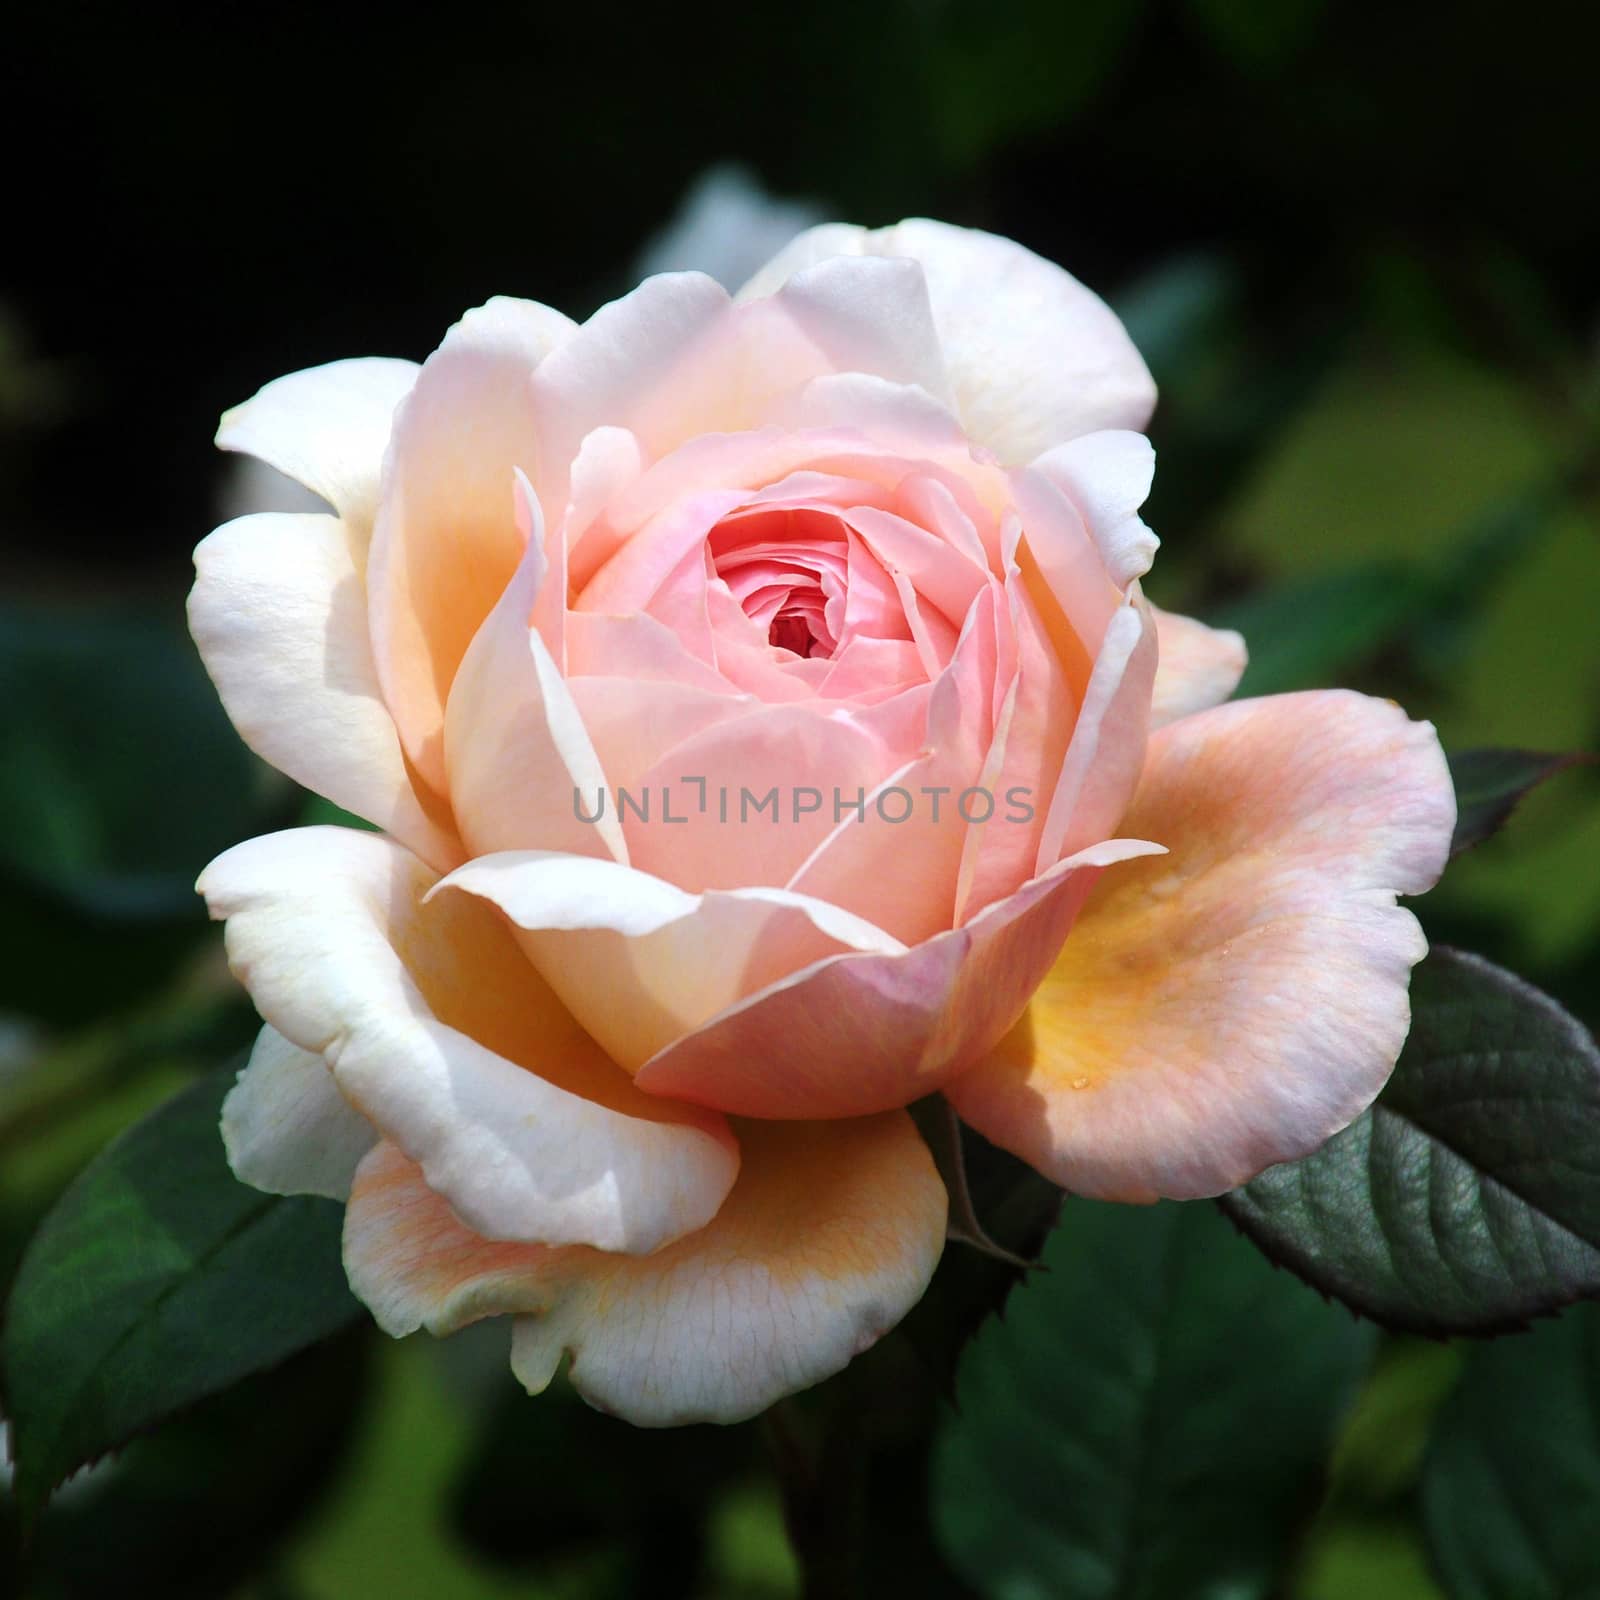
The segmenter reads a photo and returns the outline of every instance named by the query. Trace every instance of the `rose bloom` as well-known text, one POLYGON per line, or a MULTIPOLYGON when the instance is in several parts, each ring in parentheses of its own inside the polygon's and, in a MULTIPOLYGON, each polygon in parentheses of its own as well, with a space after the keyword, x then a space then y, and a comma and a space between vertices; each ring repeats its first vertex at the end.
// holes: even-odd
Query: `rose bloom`
POLYGON ((828 224, 801 235, 734 297, 700 274, 657 275, 580 325, 537 303, 499 298, 462 319, 426 363, 352 359, 279 379, 224 419, 218 443, 259 457, 322 495, 332 513, 241 516, 199 546, 191 628, 234 724, 263 758, 382 832, 311 826, 245 842, 210 864, 199 883, 266 1026, 223 1116, 234 1171, 261 1190, 344 1198, 350 1284, 392 1335, 510 1315, 513 1371, 539 1392, 569 1354, 571 1380, 593 1404, 644 1424, 740 1419, 837 1370, 895 1324, 923 1293, 946 1240, 947 1194, 906 1106, 941 1091, 970 1126, 1076 1193, 1124 1201, 1211 1196, 1315 1148, 1374 1100, 1407 1035, 1409 973, 1426 944, 1396 896, 1427 890, 1446 862, 1455 799, 1435 733, 1387 702, 1335 691, 1225 703, 1244 667, 1241 639, 1153 608, 1139 590, 1157 543, 1137 514, 1151 483, 1153 382, 1114 314, 1075 279, 1012 242, 921 220, 878 231, 828 224))

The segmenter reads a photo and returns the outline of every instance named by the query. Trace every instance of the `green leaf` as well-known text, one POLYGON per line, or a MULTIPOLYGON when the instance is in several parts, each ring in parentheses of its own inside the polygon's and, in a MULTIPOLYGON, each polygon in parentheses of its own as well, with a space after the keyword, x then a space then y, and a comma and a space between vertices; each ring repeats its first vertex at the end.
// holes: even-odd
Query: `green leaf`
MULTIPOLYGON (((967 1142, 964 1127, 951 1104, 941 1095, 933 1095, 908 1108, 930 1152, 948 1196, 947 1241, 976 1250, 1020 1274, 1034 1264, 1038 1247, 1043 1241, 1043 1229, 1032 1251, 1025 1255, 1001 1243, 989 1231, 976 1206, 972 1179, 968 1172, 967 1142)), ((1048 1198, 1048 1222, 1053 1222, 1059 1203, 1059 1193, 1048 1198)))
POLYGON ((1424 1525, 1433 1562, 1452 1600, 1566 1600, 1600 1593, 1600 1309, 1585 1305, 1523 1336, 1490 1342, 1471 1351, 1463 1381, 1443 1411, 1429 1448, 1422 1483, 1424 1525))
POLYGON ((1555 754, 1519 749, 1487 748, 1457 752, 1448 757, 1458 805, 1458 817, 1451 849, 1452 857, 1480 843, 1500 830, 1526 794, 1549 778, 1570 767, 1594 759, 1583 754, 1555 754))
POLYGON ((1272 1168, 1220 1204, 1267 1255, 1354 1309, 1393 1328, 1435 1334, 1500 1332, 1583 1297, 1600 1295, 1600 1052, 1586 1030, 1547 995, 1480 957, 1438 946, 1412 974, 1412 1030, 1396 1070, 1374 1107, 1311 1156, 1272 1168))
MULTIPOLYGON (((960 1353, 981 1324, 1001 1307, 1029 1264, 1037 1259, 1059 1215, 1063 1192, 1030 1166, 993 1145, 965 1125, 956 1126, 957 1150, 941 1150, 942 1141, 935 1140, 936 1160, 947 1166, 959 1160, 964 1195, 951 1204, 955 1222, 968 1221, 983 1238, 980 1246, 958 1239, 945 1251, 926 1294, 885 1343, 908 1347, 931 1398, 949 1395, 960 1353)), ((927 1101, 917 1112, 925 1136, 937 1129, 943 1101, 927 1101)))
POLYGON ((1070 1595, 1076 1600, 1245 1600, 1270 1593, 1289 1556, 1298 1520, 1314 1507, 1335 1425, 1366 1362, 1371 1332, 1262 1261, 1207 1205, 1124 1207, 1073 1199, 1044 1251, 1045 1271, 1012 1292, 1003 1318, 985 1325, 961 1360, 957 1412, 945 1425, 934 1462, 935 1515, 943 1549, 980 1594, 1014 1600, 1070 1595))
POLYGON ((314 1513, 343 1468, 372 1386, 368 1376, 375 1342, 359 1328, 202 1403, 149 1436, 138 1439, 49 1505, 30 1541, 30 1594, 47 1600, 97 1600, 113 1594, 158 1595, 163 1600, 205 1600, 238 1595, 241 1585, 270 1565, 285 1539, 314 1513))
POLYGON ((16 1469, 15 1494, 24 1519, 30 1521, 62 1478, 173 1413, 333 1333, 360 1314, 346 1284, 340 1258, 341 1207, 328 1200, 266 1196, 235 1181, 225 1162, 218 1126, 221 1102, 233 1079, 225 1071, 197 1082, 127 1132, 86 1168, 47 1217, 27 1250, 10 1296, 0 1354, 16 1469))
POLYGON ((149 919, 182 916, 204 927, 193 891, 194 877, 213 855, 259 827, 270 776, 238 741, 186 635, 163 618, 132 612, 47 615, 0 609, 0 781, 0 866, 20 883, 43 888, 75 908, 103 917, 149 919))

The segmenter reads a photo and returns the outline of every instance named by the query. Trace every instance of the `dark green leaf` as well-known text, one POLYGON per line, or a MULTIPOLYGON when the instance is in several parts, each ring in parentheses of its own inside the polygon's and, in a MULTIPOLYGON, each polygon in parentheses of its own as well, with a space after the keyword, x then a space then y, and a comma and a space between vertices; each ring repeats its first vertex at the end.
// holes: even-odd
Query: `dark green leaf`
POLYGON ((30 1593, 39 1600, 99 1600, 118 1593, 160 1596, 164 1600, 210 1600, 235 1593, 271 1561, 282 1541, 316 1506, 343 1464, 367 1395, 372 1341, 361 1328, 330 1341, 203 1403, 148 1437, 141 1437, 50 1504, 36 1529, 29 1551, 30 1593))
MULTIPOLYGON (((941 1095, 930 1096, 909 1109, 931 1153, 948 1196, 947 1240, 973 1249, 1018 1272, 1024 1272, 1033 1264, 1036 1248, 1025 1255, 1001 1243, 989 1231, 977 1209, 968 1168, 967 1142, 964 1127, 950 1103, 941 1095)), ((1051 1221, 1060 1198, 1052 1198, 1051 1221)), ((1037 1243, 1042 1244, 1043 1231, 1037 1243)))
POLYGON ((226 1165, 218 1129, 220 1106, 233 1075, 220 1072, 193 1085, 131 1129, 85 1169, 45 1220, 29 1247, 10 1295, 0 1354, 16 1469, 16 1499, 28 1519, 62 1478, 169 1415, 331 1334, 358 1315, 339 1261, 340 1207, 326 1200, 267 1196, 237 1183, 226 1165))
POLYGON ((974 1220, 986 1240, 998 1248, 998 1254, 963 1243, 946 1250, 927 1293, 887 1342, 912 1350, 931 1397, 948 1394, 960 1352, 979 1326, 1001 1306, 1026 1269, 1021 1263, 1036 1260, 1059 1214, 1063 1193, 1035 1170, 962 1125, 959 1129, 959 1149, 967 1195, 960 1211, 974 1220))
POLYGON ((1269 1256, 1359 1311, 1394 1328, 1435 1334, 1502 1331, 1583 1297, 1600 1295, 1600 1052, 1586 1030, 1550 998, 1487 960, 1438 946, 1412 975, 1412 1031, 1395 1072, 1373 1108, 1309 1158, 1272 1168, 1221 1202, 1230 1216, 1269 1256))
POLYGON ((1003 1317, 983 1327, 960 1363, 956 1414, 946 1423, 935 1459, 935 1514, 943 1547, 962 1574, 981 1594, 1014 1600, 1059 1596, 1129 1600, 1243 1600, 1267 1594, 1288 1558, 1299 1517, 1313 1508, 1335 1424, 1367 1359, 1372 1339, 1355 1321, 1263 1262, 1208 1206, 1167 1204, 1138 1209, 1070 1199, 1043 1255, 1046 1270, 1012 1292, 1003 1317))
POLYGON ((1449 763, 1458 803, 1458 818, 1452 844, 1452 856, 1475 846, 1499 831, 1525 796, 1542 782, 1571 766, 1593 759, 1579 754, 1556 754, 1509 748, 1483 748, 1450 754, 1449 763))
POLYGON ((1472 1350, 1461 1385, 1443 1411, 1429 1448, 1422 1483, 1424 1522, 1433 1562, 1452 1600, 1572 1600, 1600 1595, 1600 1307, 1578 1307, 1522 1336, 1494 1341, 1472 1350))
POLYGON ((190 642, 174 620, 129 613, 40 615, 0 610, 0 797, 0 868, 97 916, 146 919, 183 915, 204 926, 193 893, 193 878, 213 855, 258 828, 268 776, 235 736, 190 642))

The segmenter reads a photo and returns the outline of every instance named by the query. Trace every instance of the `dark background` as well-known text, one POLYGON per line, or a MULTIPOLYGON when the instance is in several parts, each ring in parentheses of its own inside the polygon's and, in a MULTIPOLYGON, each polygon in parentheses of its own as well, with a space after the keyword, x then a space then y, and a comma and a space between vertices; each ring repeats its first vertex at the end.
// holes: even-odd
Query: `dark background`
MULTIPOLYGON (((630 286, 631 263, 707 166, 737 160, 774 192, 866 224, 922 213, 1007 233, 1070 268, 1121 310, 1158 378, 1155 598, 1247 629, 1254 655, 1247 693, 1340 682, 1392 695, 1438 722, 1446 744, 1600 748, 1600 551, 1596 531, 1600 316, 1598 12, 1575 4, 1369 6, 1321 0, 817 2, 809 5, 340 7, 21 5, 3 25, 0 109, 5 155, 0 339, 0 1284, 48 1200, 109 1134, 250 1036, 189 887, 199 866, 233 839, 313 813, 238 749, 181 632, 190 550, 218 518, 224 467, 209 444, 219 413, 282 372, 351 354, 426 355, 461 311, 497 292, 539 298, 578 316, 630 286)), ((141 1572, 171 1593, 362 1600, 367 1594, 785 1594, 793 1588, 770 1477, 749 1431, 668 1446, 550 1401, 533 1432, 492 1358, 371 1342, 335 1346, 164 1435, 44 1540, 37 1594, 92 1594, 141 1572), (241 1439, 287 1438, 271 1419, 312 1413, 330 1430, 236 1469, 241 1439), (542 1519, 504 1485, 549 1478, 550 1460, 573 1464, 542 1519)), ((1505 835, 1461 862, 1423 910, 1430 929, 1504 960, 1600 1021, 1600 782, 1575 770, 1534 796, 1505 835)), ((1452 1351, 1395 1346, 1307 1550, 1301 1600, 1433 1597, 1411 1516, 1419 1442, 1454 1370, 1452 1351)))
POLYGON ((1594 339, 1596 137, 1593 8, 1558 4, 1374 6, 1306 0, 985 4, 819 0, 807 5, 377 7, 22 5, 7 26, 5 306, 34 357, 59 367, 58 419, 9 474, 7 520, 26 545, 144 575, 153 561, 177 563, 208 525, 209 473, 202 451, 219 411, 281 372, 350 353, 425 354, 460 311, 498 291, 540 298, 578 315, 625 285, 625 265, 702 168, 730 157, 749 163, 776 193, 813 197, 843 218, 875 223, 926 213, 1011 234, 1112 294, 1182 251, 1219 251, 1244 277, 1251 330, 1281 350, 1286 327, 1339 340, 1383 265, 1398 257, 1432 278, 1469 343, 1491 358, 1507 335, 1480 300, 1483 273, 1531 274, 1568 340, 1594 339))

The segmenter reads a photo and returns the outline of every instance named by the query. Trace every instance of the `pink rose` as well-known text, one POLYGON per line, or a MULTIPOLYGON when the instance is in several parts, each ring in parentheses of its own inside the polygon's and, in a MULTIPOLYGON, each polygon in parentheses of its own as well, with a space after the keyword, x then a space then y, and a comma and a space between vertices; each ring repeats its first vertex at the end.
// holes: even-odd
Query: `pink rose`
POLYGON ((1408 976, 1425 943, 1395 895, 1429 888, 1445 863, 1455 801, 1435 735, 1390 704, 1339 691, 1221 705, 1243 671, 1242 641, 1150 607, 1139 591, 1157 544, 1137 514, 1151 481, 1151 379, 1112 312, 1069 275, 1004 239, 918 220, 876 232, 832 224, 803 234, 733 299, 702 275, 656 276, 579 326, 541 305, 501 298, 466 316, 427 362, 352 360, 281 379, 225 418, 218 442, 259 456, 324 496, 334 514, 240 517, 199 547, 191 626, 233 722, 265 759, 384 832, 311 827, 243 843, 209 866, 200 885, 267 1025, 224 1115, 234 1170, 261 1189, 346 1196, 349 1279, 390 1333, 514 1316, 513 1369, 536 1392, 571 1351, 573 1381, 596 1404, 646 1424, 743 1417, 834 1371, 892 1326, 922 1294, 943 1247, 947 1197, 905 1106, 942 1090, 969 1124, 1077 1192, 1125 1200, 1213 1195, 1317 1146, 1374 1099, 1406 1036, 1408 976))

